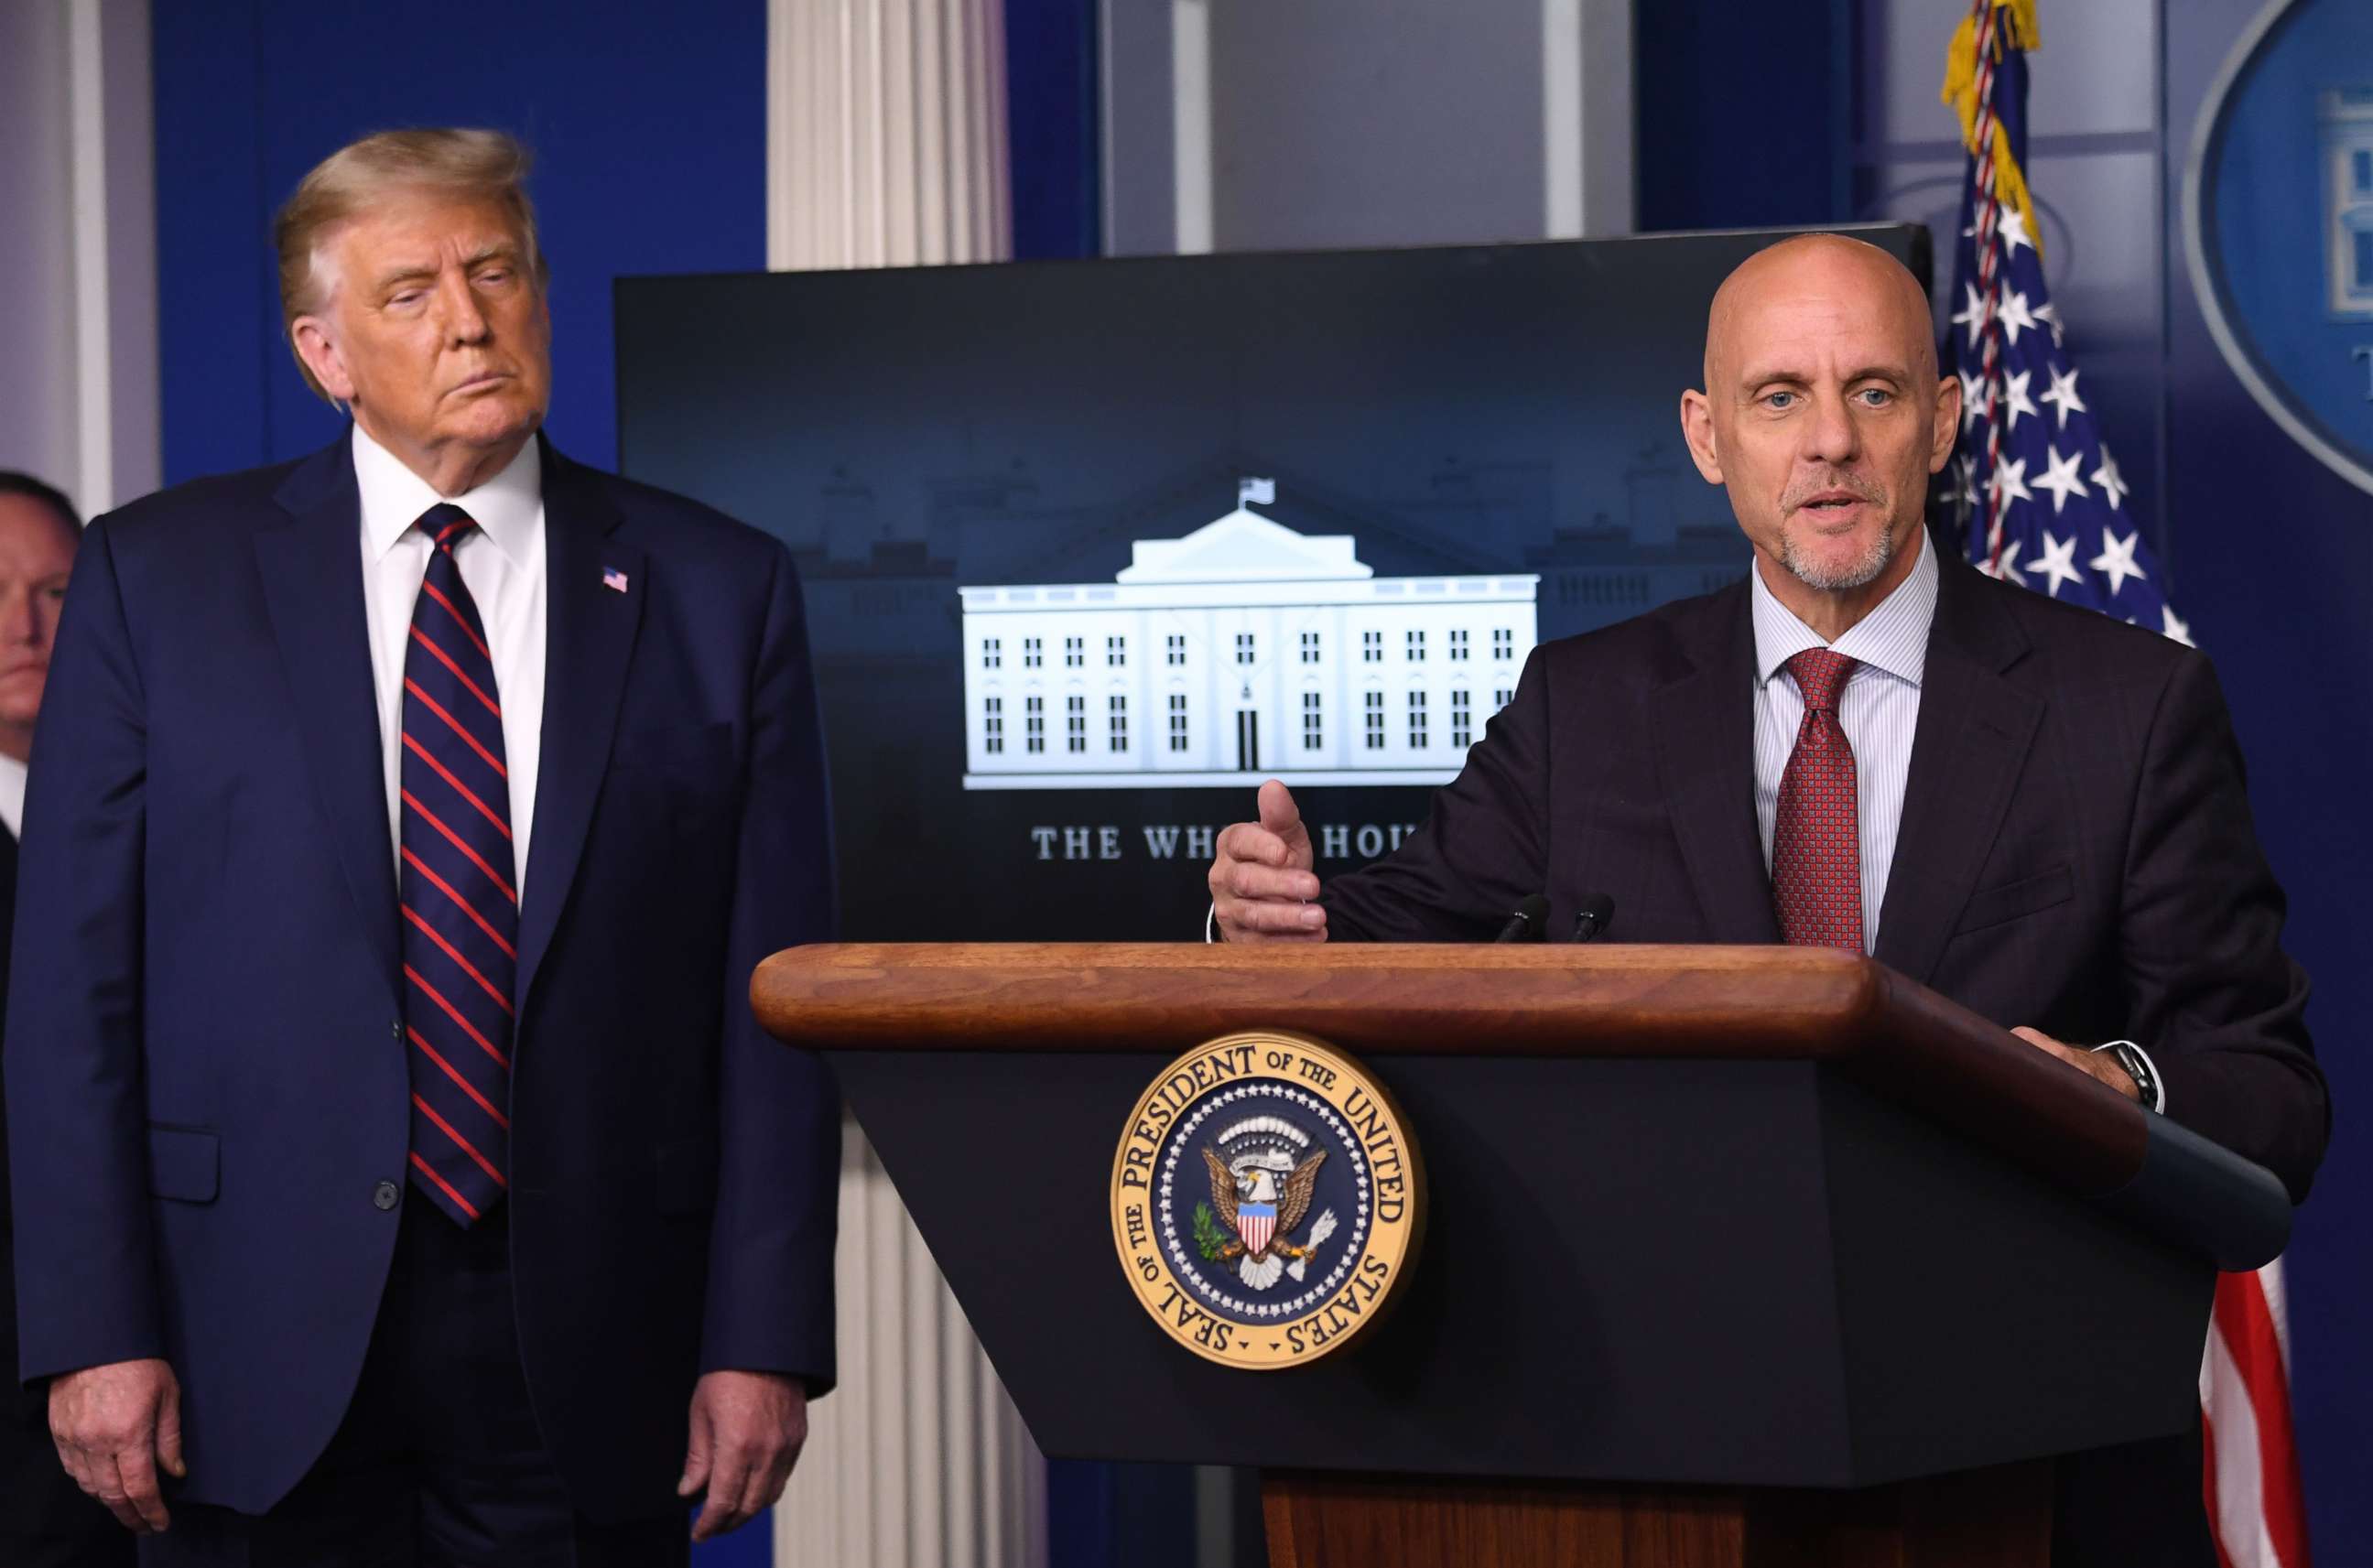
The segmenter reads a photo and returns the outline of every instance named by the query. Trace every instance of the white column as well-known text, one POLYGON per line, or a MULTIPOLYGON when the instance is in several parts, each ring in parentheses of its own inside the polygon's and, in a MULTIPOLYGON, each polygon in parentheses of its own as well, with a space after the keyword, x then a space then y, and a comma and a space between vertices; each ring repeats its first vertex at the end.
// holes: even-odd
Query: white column
POLYGON ((1209 253, 1214 247, 1214 185, 1211 77, 1211 20, 1209 0, 1172 0, 1171 52, 1175 249, 1179 254, 1209 253))
POLYGON ((853 1122, 846 1126, 839 1211, 839 1388, 813 1409, 807 1448, 773 1520, 776 1568, 1038 1568, 1046 1559, 1044 1463, 872 1150, 853 1122))
MULTIPOLYGON (((846 1131, 838 1259, 840 1390, 816 1407, 808 1450, 774 1519, 777 1563, 786 1568, 1034 1568, 1045 1561, 1044 1464, 870 1146, 852 1122, 846 1131)), ((768 267, 778 271, 991 262, 1011 254, 1002 0, 769 0, 767 198, 768 267)), ((1006 685, 1008 753, 1024 747, 1026 682, 1006 685)), ((1019 635, 1006 635, 1008 658, 1022 660, 1019 635)))
POLYGON ((147 0, 20 0, 0 6, 0 466, 27 470, 66 491, 87 514, 102 511, 157 488, 160 473, 152 136, 147 0))
POLYGON ((1011 256, 1011 228, 1002 0, 769 0, 768 91, 768 265, 775 270, 805 270, 992 261, 1011 256))
POLYGON ((1635 219, 1631 6, 1618 0, 1541 0, 1545 238, 1553 239, 1601 238, 1631 233, 1635 219))

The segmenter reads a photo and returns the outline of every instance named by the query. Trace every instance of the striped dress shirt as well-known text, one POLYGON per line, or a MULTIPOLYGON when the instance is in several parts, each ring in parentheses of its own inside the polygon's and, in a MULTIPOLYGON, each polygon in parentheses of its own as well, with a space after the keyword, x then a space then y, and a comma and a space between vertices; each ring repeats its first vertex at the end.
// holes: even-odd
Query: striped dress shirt
POLYGON ((1873 952, 1900 820, 1919 709, 1925 653, 1936 603, 1938 568, 1923 529, 1913 532, 1921 552, 1909 577, 1832 645, 1783 606, 1764 582, 1759 559, 1749 574, 1756 651, 1755 733, 1756 808, 1767 872, 1771 867, 1779 790, 1806 712, 1802 696, 1782 666, 1798 651, 1827 647, 1857 661, 1839 701, 1839 719, 1855 759, 1860 869, 1864 953, 1873 952))

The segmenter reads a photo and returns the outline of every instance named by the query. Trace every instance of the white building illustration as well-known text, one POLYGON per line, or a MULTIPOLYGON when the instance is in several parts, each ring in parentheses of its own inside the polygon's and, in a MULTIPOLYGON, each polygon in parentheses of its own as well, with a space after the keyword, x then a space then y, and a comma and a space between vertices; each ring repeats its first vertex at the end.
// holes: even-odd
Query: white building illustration
POLYGON ((2320 101, 2326 201, 2328 307, 2335 317, 2361 319, 2373 317, 2373 88, 2326 89, 2320 101))
POLYGON ((1120 789, 1244 784, 1248 774, 1300 784, 1436 785, 1453 778, 1488 719, 1507 703, 1537 637, 1535 575, 1381 579, 1358 559, 1353 537, 1303 535, 1249 509, 1275 503, 1272 481, 1244 480, 1235 509, 1180 539, 1134 543, 1131 564, 1111 583, 963 588, 968 790, 1120 789))

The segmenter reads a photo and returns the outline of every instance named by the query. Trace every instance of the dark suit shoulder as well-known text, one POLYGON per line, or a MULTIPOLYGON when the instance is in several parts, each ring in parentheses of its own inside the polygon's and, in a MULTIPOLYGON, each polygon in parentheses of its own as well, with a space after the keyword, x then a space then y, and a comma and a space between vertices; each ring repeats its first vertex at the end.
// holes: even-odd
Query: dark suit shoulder
POLYGON ((189 479, 129 502, 94 521, 118 552, 214 548, 225 530, 244 532, 286 519, 274 498, 298 469, 321 459, 316 454, 284 463, 189 479))
POLYGON ((2189 665, 2205 668, 2209 661, 2200 651, 2166 635, 2157 627, 2128 623, 2091 608, 2060 601, 2031 589, 1993 579, 1973 568, 1948 564, 1946 569, 1956 574, 1954 586, 1977 613, 2000 616, 2017 628, 2031 652, 2048 664, 2054 685, 2163 685, 2189 665))

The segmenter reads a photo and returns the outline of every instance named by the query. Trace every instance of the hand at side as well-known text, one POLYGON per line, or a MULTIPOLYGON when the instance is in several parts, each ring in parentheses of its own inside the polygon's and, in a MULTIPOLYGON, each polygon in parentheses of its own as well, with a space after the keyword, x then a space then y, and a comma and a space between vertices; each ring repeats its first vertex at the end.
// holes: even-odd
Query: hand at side
POLYGON ((806 1390, 800 1379, 783 1375, 717 1370, 700 1377, 690 1408, 686 1464, 677 1492, 686 1499, 706 1490, 707 1497, 692 1533, 696 1542, 729 1532, 771 1506, 783 1493, 807 1433, 806 1390))
POLYGON ((80 1369, 53 1378, 49 1388, 49 1417, 53 1437, 64 1467, 82 1490, 104 1504, 127 1529, 144 1535, 164 1532, 171 1522, 161 1495, 160 1470, 178 1479, 187 1474, 182 1456, 178 1379, 162 1359, 140 1359, 80 1369))

